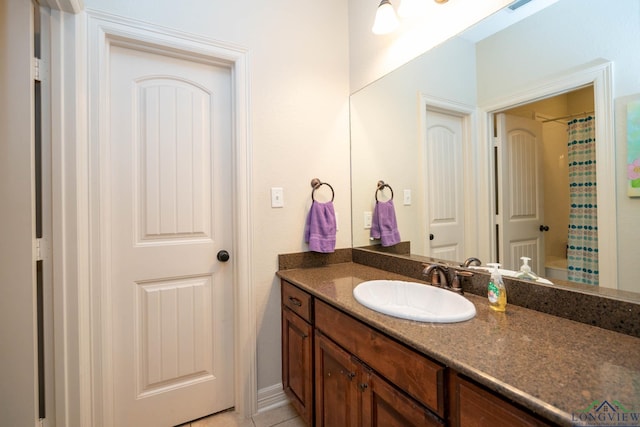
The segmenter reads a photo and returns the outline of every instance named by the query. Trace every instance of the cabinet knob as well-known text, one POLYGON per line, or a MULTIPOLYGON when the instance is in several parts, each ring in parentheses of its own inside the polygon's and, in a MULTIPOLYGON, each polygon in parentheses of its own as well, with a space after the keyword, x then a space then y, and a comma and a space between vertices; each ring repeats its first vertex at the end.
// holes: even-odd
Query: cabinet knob
POLYGON ((368 388, 368 384, 364 383, 361 383, 359 386, 360 390, 363 392, 368 388))

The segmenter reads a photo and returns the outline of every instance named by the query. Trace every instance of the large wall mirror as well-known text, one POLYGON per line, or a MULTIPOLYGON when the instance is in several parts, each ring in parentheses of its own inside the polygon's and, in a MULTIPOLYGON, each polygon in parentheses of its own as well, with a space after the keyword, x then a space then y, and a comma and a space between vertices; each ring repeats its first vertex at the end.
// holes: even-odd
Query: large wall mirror
MULTIPOLYGON (((582 215, 571 211, 570 186, 591 185, 601 228, 594 232, 593 251, 599 251, 600 286, 640 292, 640 265, 636 251, 640 238, 640 201, 626 196, 626 105, 640 95, 640 55, 636 55, 640 40, 640 4, 635 0, 562 0, 486 38, 475 27, 429 51, 359 91, 351 96, 352 194, 353 247, 362 247, 381 243, 370 239, 369 219, 374 207, 377 183, 381 180, 391 186, 401 240, 410 242, 412 254, 457 261, 476 255, 486 262, 499 261, 514 270, 520 255, 533 255, 536 273, 553 278, 571 279, 570 218, 582 215), (576 184, 567 178, 571 152, 569 121, 595 123, 595 137, 597 173, 590 184, 576 184), (517 233, 527 217, 536 231, 527 236, 517 233), (537 142, 527 146, 527 137, 537 142)), ((383 198, 391 196, 382 192, 376 193, 383 198)))

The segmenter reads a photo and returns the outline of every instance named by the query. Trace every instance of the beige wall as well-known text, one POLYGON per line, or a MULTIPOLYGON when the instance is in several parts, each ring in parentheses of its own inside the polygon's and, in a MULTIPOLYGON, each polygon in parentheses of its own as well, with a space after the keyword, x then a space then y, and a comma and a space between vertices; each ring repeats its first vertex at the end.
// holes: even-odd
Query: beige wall
POLYGON ((251 202, 253 217, 253 275, 257 303, 258 355, 258 389, 277 384, 281 381, 279 283, 275 276, 278 254, 309 250, 303 239, 304 223, 311 195, 310 181, 314 176, 330 183, 336 191, 335 206, 340 221, 336 247, 342 248, 351 246, 350 211, 350 187, 348 101, 348 36, 346 3, 340 0, 317 2, 191 0, 177 3, 154 0, 87 0, 87 8, 121 15, 245 47, 249 52, 250 86, 250 115, 253 192, 251 202), (279 209, 270 208, 270 187, 283 187, 285 206, 279 209))
POLYGON ((570 205, 569 192, 567 156, 568 157, 566 124, 555 122, 550 122, 543 125, 544 197, 544 224, 550 228, 549 232, 544 233, 545 253, 546 258, 566 258, 566 247, 568 240, 568 231, 569 209, 570 205))

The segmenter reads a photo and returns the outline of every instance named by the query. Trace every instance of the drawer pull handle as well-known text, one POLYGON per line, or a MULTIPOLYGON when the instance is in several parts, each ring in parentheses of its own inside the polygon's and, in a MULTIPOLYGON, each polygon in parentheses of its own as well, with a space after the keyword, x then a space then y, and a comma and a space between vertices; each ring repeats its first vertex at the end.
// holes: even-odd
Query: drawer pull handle
POLYGON ((290 296, 289 295, 289 299, 290 303, 294 305, 295 306, 300 307, 302 306, 302 302, 298 299, 294 297, 290 296))

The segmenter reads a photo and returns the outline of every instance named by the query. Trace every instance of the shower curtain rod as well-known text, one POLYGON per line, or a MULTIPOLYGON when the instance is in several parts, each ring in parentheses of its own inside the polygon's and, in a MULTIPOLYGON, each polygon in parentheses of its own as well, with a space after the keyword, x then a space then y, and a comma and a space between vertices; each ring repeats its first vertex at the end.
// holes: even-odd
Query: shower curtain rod
POLYGON ((544 123, 566 119, 578 117, 594 113, 594 111, 588 111, 590 112, 585 112, 572 114, 554 118, 542 120, 541 122, 544 123))

